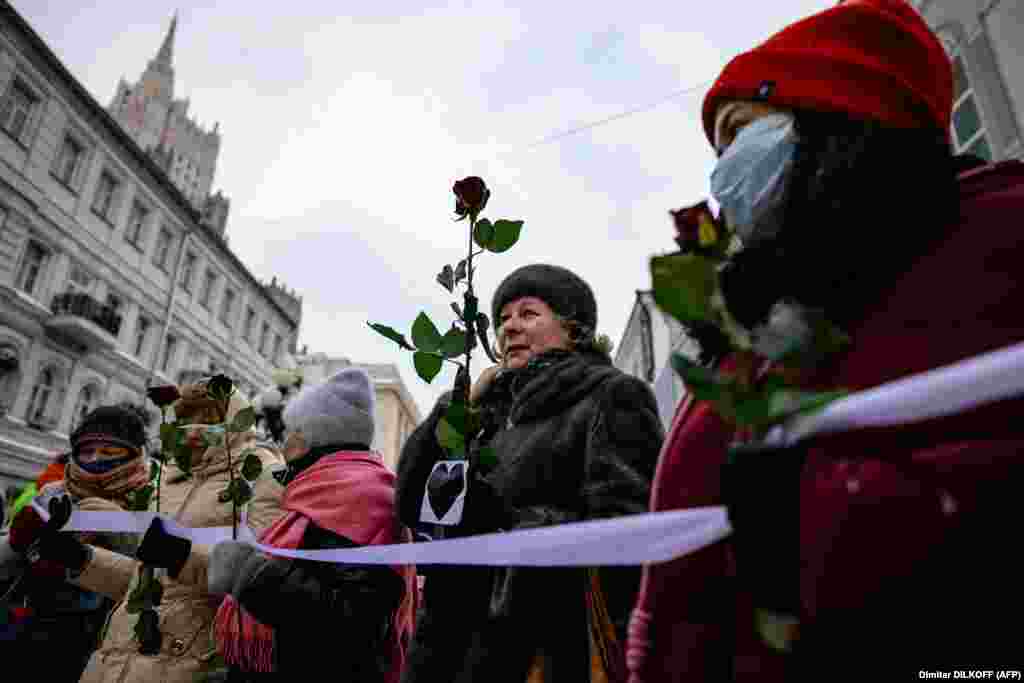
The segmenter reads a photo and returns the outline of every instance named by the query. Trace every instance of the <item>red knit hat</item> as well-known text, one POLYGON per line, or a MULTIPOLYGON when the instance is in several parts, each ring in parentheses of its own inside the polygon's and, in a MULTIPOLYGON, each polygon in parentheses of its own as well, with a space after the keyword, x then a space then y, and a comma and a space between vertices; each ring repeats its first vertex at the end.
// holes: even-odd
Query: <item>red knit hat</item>
POLYGON ((782 108, 845 113, 854 118, 875 120, 894 127, 935 127, 944 132, 949 130, 953 96, 952 64, 938 39, 917 12, 903 0, 850 0, 786 27, 759 46, 733 59, 725 68, 703 102, 704 131, 714 145, 715 115, 720 104, 728 100, 759 100, 782 108))

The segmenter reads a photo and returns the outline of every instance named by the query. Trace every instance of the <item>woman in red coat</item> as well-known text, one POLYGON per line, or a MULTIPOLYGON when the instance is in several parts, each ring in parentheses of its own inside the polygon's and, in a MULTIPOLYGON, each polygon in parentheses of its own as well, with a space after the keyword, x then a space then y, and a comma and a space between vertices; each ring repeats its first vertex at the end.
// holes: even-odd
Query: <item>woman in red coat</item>
MULTIPOLYGON (((950 63, 938 40, 910 6, 899 0, 850 0, 788 27, 727 65, 704 101, 704 130, 720 156, 711 184, 724 218, 745 244, 722 273, 722 289, 731 315, 750 331, 763 324, 780 301, 820 311, 852 339, 847 350, 806 377, 807 386, 861 390, 1024 341, 1024 242, 1019 231, 1024 208, 1024 164, 1009 161, 960 173, 948 143, 953 94, 950 63)), ((801 468, 786 468, 789 452, 766 453, 752 475, 732 467, 738 497, 726 501, 767 522, 746 533, 750 545, 737 547, 737 537, 666 565, 648 568, 629 643, 632 681, 755 680, 866 675, 864 680, 895 680, 926 671, 1006 666, 1020 652, 1016 634, 997 618, 1024 607, 1021 581, 1002 549, 1017 533, 1016 494, 1024 467, 1024 402, 1019 399, 990 404, 960 415, 881 430, 841 434, 805 443, 801 468), (778 650, 755 628, 754 611, 791 599, 795 625, 778 650), (781 577, 776 587, 758 580, 769 574, 781 577)), ((708 405, 697 404, 678 417, 663 451, 655 493, 655 508, 723 503, 719 473, 732 432, 708 405)))

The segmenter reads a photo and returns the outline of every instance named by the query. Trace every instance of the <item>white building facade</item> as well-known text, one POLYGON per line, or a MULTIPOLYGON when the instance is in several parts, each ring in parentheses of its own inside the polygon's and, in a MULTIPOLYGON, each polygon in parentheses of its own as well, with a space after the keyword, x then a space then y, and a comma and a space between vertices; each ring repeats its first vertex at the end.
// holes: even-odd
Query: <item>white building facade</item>
POLYGON ((638 290, 626 328, 616 349, 614 364, 617 368, 647 382, 654 392, 662 422, 666 429, 670 426, 676 407, 685 395, 685 386, 670 364, 671 355, 677 351, 695 360, 700 348, 688 337, 680 324, 657 307, 649 290, 638 290))
POLYGON ((956 152, 972 152, 988 160, 1024 159, 1024 146, 1021 136, 1024 125, 1024 4, 1019 0, 911 0, 911 4, 918 10, 942 41, 953 63, 955 95, 953 114, 952 136, 956 152))
POLYGON ((67 435, 82 416, 97 405, 128 400, 143 405, 146 385, 179 382, 213 371, 226 372, 250 395, 270 383, 272 369, 297 344, 302 301, 280 283, 260 283, 229 249, 222 233, 161 167, 64 67, 38 35, 7 3, 0 0, 0 488, 33 479, 54 454, 67 449, 67 435))

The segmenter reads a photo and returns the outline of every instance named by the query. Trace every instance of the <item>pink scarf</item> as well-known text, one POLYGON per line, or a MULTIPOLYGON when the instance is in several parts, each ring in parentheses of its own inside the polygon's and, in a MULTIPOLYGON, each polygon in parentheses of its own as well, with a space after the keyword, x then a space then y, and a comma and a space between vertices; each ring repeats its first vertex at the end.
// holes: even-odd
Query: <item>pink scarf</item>
MULTIPOLYGON (((343 536, 360 545, 372 545, 411 542, 412 536, 398 521, 394 512, 394 493, 395 475, 384 466, 379 455, 371 452, 340 452, 322 457, 288 484, 282 498, 283 515, 261 535, 261 543, 284 549, 298 549, 309 523, 343 536)), ((273 671, 273 629, 255 620, 230 594, 224 600, 217 614, 215 627, 218 644, 227 662, 247 670, 266 672, 273 671)), ((392 666, 385 680, 391 683, 399 681, 405 658, 405 645, 411 638, 416 616, 417 589, 415 567, 410 565, 391 566, 405 580, 405 595, 393 618, 389 642, 392 666)))

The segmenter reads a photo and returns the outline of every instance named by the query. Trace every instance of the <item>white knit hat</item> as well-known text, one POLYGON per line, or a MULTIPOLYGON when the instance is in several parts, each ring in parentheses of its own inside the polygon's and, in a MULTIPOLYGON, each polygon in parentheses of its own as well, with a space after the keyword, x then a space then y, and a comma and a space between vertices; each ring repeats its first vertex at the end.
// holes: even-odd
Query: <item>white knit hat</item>
POLYGON ((350 367, 339 371, 324 382, 307 387, 287 403, 283 415, 283 420, 287 429, 301 431, 306 445, 311 448, 335 444, 352 443, 370 446, 374 436, 375 395, 370 377, 364 370, 350 367))

